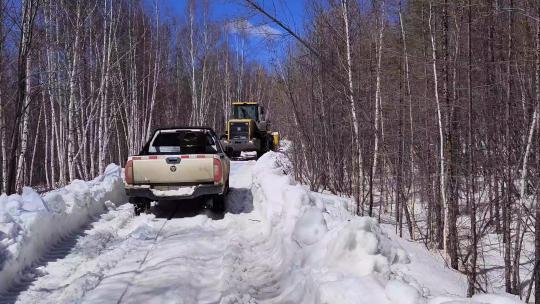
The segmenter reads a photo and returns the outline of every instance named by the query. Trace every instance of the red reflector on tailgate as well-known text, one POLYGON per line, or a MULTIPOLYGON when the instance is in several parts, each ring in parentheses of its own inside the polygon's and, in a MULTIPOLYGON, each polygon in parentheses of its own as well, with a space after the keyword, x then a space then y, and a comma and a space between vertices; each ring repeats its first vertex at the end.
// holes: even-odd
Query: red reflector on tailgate
POLYGON ((217 183, 221 183, 222 177, 222 170, 221 161, 218 159, 213 159, 214 175, 214 182, 217 183))
POLYGON ((125 167, 125 180, 127 184, 133 184, 133 160, 128 160, 125 167))

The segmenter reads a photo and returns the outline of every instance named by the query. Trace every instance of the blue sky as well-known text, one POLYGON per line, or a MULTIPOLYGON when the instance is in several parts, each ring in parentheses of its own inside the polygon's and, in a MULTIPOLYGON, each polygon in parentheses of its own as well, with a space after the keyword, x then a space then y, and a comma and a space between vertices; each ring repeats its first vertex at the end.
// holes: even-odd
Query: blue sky
MULTIPOLYGON (((291 38, 284 34, 282 30, 272 23, 265 17, 248 8, 244 0, 208 0, 210 5, 213 20, 223 21, 236 20, 237 23, 243 27, 249 29, 249 35, 247 35, 247 40, 243 46, 248 59, 256 60, 266 66, 270 66, 273 59, 281 57, 284 52, 286 42, 291 38)), ((302 26, 305 16, 305 2, 310 0, 257 0, 257 3, 297 32, 302 32, 302 26)), ((187 0, 160 0, 163 9, 170 15, 184 15, 186 6, 187 0)), ((231 33, 231 41, 236 42, 237 47, 242 47, 237 34, 231 33)))

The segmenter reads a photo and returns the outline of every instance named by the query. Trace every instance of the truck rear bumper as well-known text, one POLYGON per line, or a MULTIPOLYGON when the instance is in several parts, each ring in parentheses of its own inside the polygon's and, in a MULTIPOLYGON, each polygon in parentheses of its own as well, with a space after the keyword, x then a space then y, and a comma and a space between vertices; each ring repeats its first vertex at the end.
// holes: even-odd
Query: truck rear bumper
POLYGON ((224 185, 201 185, 186 187, 178 187, 177 189, 167 190, 158 190, 146 185, 126 185, 125 190, 128 197, 146 198, 154 201, 173 200, 183 200, 192 199, 204 196, 217 195, 222 195, 224 191, 224 185))

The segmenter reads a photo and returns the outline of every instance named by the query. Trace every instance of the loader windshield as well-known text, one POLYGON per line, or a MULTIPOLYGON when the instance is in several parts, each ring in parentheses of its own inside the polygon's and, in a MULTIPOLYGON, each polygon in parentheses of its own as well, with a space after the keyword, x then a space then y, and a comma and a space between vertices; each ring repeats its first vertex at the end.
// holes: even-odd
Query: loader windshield
POLYGON ((243 105, 233 105, 233 115, 234 119, 251 119, 257 121, 258 121, 258 105, 256 104, 245 104, 243 105))

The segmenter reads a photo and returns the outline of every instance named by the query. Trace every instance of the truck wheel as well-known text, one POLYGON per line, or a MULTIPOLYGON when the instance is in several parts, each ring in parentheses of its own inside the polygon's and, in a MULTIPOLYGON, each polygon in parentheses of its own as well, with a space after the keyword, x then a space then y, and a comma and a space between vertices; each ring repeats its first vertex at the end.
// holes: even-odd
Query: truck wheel
POLYGON ((134 212, 135 216, 139 216, 143 211, 144 213, 144 209, 142 205, 141 204, 138 204, 134 205, 134 212))
POLYGON ((212 211, 216 213, 223 213, 225 210, 225 195, 217 195, 213 197, 212 207, 212 211))
POLYGON ((149 214, 152 212, 150 211, 151 205, 151 201, 149 200, 145 200, 144 209, 145 214, 149 214))
POLYGON ((151 201, 143 198, 134 197, 130 197, 132 198, 129 198, 129 202, 134 205, 134 212, 136 216, 138 216, 142 213, 148 213, 150 209, 151 205, 151 201))

